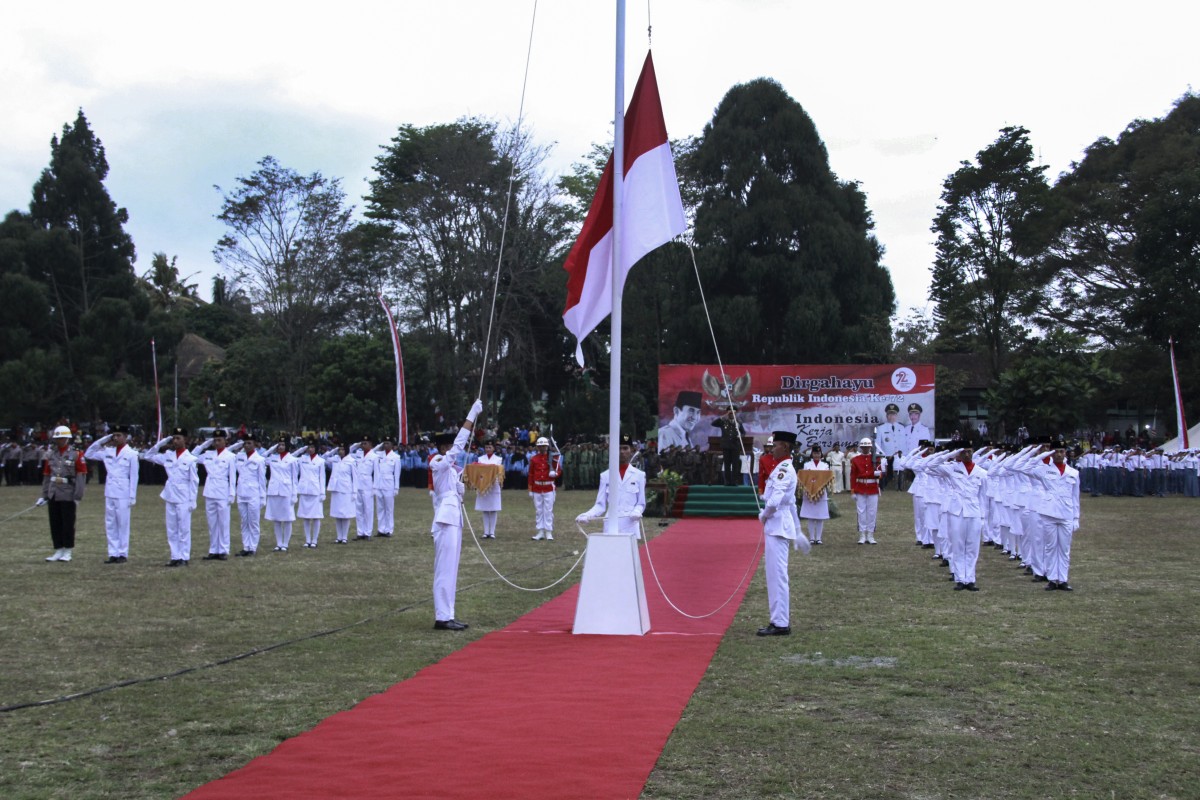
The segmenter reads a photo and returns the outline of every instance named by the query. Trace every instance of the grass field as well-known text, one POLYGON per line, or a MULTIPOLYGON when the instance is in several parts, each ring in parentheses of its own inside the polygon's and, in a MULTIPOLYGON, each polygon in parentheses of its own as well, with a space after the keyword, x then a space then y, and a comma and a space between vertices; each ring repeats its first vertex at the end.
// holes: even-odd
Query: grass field
MULTIPOLYGON (((1084 499, 1084 526, 1075 539, 1070 593, 1044 592, 993 549, 981 553, 978 593, 953 592, 946 571, 913 545, 910 503, 892 491, 881 502, 879 547, 858 547, 849 516, 827 523, 824 547, 792 564, 793 637, 763 640, 753 633, 767 618, 761 571, 645 788, 643 798, 1200 798, 1200 580, 1195 569, 1200 543, 1196 499, 1084 499)), ((327 520, 320 548, 202 563, 208 538, 201 510, 194 516, 192 565, 170 570, 158 493, 144 486, 135 513, 130 563, 104 566, 101 487, 92 486, 80 509, 79 538, 72 564, 45 564, 51 549, 44 509, 35 509, 0 526, 0 707, 42 701, 135 681, 73 700, 0 712, 0 798, 170 798, 218 777, 536 607, 578 578, 541 593, 516 591, 495 577, 466 535, 457 613, 473 626, 463 634, 432 631, 430 505, 425 491, 402 491, 395 539, 335 547, 327 520)), ((524 586, 544 586, 565 573, 582 541, 567 522, 594 500, 592 492, 560 492, 558 542, 530 542, 531 505, 524 493, 510 491, 490 555, 507 577, 524 586)), ((33 504, 37 490, 2 487, 0 520, 33 504)), ((274 541, 264 522, 264 546, 274 541)))

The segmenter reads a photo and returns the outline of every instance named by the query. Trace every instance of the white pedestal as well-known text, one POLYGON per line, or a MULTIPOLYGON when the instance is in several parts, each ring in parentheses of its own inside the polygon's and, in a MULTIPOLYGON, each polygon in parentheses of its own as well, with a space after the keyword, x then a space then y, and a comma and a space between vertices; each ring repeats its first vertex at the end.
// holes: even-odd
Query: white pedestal
POLYGON ((612 534, 596 534, 589 537, 585 556, 573 630, 575 634, 642 635, 651 629, 638 548, 638 541, 635 536, 612 534))

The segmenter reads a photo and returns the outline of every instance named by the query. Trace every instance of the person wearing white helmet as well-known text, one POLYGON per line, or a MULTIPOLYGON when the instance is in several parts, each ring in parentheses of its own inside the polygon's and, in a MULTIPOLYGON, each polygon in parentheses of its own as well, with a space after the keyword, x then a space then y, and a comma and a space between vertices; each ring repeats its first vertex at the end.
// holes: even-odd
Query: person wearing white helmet
POLYGON ((535 522, 537 533, 530 538, 537 540, 553 540, 553 510, 556 497, 555 481, 561 471, 561 459, 557 456, 551 457, 549 453, 549 440, 545 437, 539 437, 535 443, 536 454, 530 459, 528 474, 528 490, 535 506, 535 522))
POLYGON ((879 483, 887 464, 876 457, 872 440, 868 437, 863 437, 858 444, 859 454, 851 460, 851 491, 855 497, 859 536, 858 544, 876 544, 875 533, 879 496, 879 483))
POLYGON ((68 427, 60 425, 52 433, 53 443, 48 449, 44 464, 42 494, 37 504, 48 506, 49 521, 54 552, 46 561, 71 562, 75 540, 75 529, 77 505, 84 495, 88 468, 82 451, 72 445, 72 433, 68 427))

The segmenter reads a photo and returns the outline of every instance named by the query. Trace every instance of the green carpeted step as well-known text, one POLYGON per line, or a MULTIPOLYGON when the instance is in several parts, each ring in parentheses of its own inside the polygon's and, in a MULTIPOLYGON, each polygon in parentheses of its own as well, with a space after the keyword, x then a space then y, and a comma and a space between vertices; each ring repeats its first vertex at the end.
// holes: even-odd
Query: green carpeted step
POLYGON ((684 516, 706 516, 753 517, 759 514, 759 506, 755 498, 754 487, 744 486, 731 487, 718 485, 689 485, 682 512, 684 516))

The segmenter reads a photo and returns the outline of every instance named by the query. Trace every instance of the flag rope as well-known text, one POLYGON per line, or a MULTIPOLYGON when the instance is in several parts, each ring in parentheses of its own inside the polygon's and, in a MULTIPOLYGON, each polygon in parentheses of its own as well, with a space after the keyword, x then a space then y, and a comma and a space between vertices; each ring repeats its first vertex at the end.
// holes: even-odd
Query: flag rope
MULTIPOLYGON (((518 160, 513 156, 510 170, 504 215, 502 221, 501 235, 494 278, 488 325, 483 349, 479 388, 477 396, 482 400, 495 315, 496 300, 498 295, 499 277, 503 261, 503 256, 506 242, 507 226, 512 199, 518 160)), ((514 132, 512 147, 515 152, 520 146, 520 134, 524 116, 524 108, 532 50, 538 0, 534 0, 529 39, 517 121, 514 132)))

